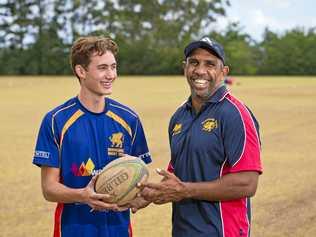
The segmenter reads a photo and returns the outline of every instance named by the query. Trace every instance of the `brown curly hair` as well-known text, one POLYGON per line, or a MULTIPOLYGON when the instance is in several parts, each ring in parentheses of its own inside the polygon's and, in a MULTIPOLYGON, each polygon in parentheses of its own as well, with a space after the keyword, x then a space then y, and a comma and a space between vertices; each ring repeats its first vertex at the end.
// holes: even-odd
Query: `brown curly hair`
POLYGON ((113 55, 116 56, 118 52, 118 46, 112 39, 108 37, 98 36, 88 36, 84 37, 81 37, 76 40, 73 45, 71 49, 70 56, 70 63, 72 70, 74 74, 79 79, 80 79, 76 73, 75 71, 75 67, 76 65, 80 65, 86 69, 91 61, 90 59, 93 54, 96 53, 100 56, 107 52, 108 51, 112 52, 113 55))

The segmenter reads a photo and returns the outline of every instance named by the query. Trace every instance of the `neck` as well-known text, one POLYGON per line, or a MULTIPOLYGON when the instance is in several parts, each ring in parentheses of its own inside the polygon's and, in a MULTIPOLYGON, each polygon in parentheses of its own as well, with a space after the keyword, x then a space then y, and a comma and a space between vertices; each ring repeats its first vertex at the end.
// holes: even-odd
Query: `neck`
POLYGON ((208 95, 204 96, 204 97, 196 95, 191 92, 192 105, 196 113, 199 113, 202 107, 214 94, 217 90, 217 89, 223 85, 223 83, 222 83, 217 86, 211 91, 210 91, 208 95))
POLYGON ((205 104, 206 100, 203 100, 203 99, 196 96, 192 96, 191 99, 192 97, 192 106, 195 112, 198 113, 199 113, 203 105, 205 104))
POLYGON ((100 113, 104 111, 105 103, 105 96, 98 96, 90 93, 86 93, 83 89, 81 89, 78 96, 79 101, 83 104, 85 108, 92 112, 96 113, 100 113))

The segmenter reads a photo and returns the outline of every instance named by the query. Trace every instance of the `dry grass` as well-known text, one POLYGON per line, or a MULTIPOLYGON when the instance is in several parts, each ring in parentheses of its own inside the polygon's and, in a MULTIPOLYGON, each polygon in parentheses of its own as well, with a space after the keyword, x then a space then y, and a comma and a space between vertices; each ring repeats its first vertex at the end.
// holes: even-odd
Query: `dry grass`
MULTIPOLYGON (((315 156, 313 149, 316 145, 316 78, 293 77, 289 78, 256 77, 254 78, 238 78, 239 85, 232 86, 232 91, 252 109, 260 122, 263 151, 264 174, 260 178, 259 188, 253 202, 253 226, 252 237, 316 236, 316 185, 315 156)), ((0 236, 35 236, 52 236, 54 204, 46 202, 42 197, 40 187, 40 170, 31 164, 34 145, 39 125, 44 114, 49 110, 77 93, 79 87, 76 79, 63 77, 1 77, 0 82, 0 109, 2 113, 0 126, 1 138, 0 147, 1 167, 0 178, 1 182, 0 223, 0 236)), ((177 106, 185 100, 189 92, 184 77, 121 77, 116 83, 113 98, 128 105, 138 112, 143 122, 154 161, 150 166, 153 180, 160 179, 153 172, 154 168, 167 166, 169 156, 167 133, 167 126, 169 118, 177 106)), ((150 236, 170 236, 171 205, 151 206, 132 216, 135 237, 150 236)))

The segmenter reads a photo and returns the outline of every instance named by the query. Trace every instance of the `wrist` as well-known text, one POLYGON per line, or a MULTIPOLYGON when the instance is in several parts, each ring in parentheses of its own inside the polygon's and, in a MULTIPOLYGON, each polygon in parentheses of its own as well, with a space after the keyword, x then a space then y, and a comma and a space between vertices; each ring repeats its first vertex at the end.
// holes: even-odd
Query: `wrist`
POLYGON ((186 182, 183 183, 184 187, 184 196, 183 194, 184 198, 182 199, 189 199, 193 197, 193 194, 192 183, 186 182))
POLYGON ((77 194, 78 202, 85 203, 86 203, 86 199, 85 190, 84 188, 79 188, 81 189, 77 189, 77 194))

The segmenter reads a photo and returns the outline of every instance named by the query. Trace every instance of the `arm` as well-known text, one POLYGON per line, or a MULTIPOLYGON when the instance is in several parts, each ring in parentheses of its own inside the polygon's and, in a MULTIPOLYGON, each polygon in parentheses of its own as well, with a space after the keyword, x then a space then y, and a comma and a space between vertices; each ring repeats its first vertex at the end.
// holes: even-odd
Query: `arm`
POLYGON ((104 194, 99 194, 95 193, 94 188, 94 184, 97 176, 94 176, 86 187, 82 188, 74 189, 75 188, 70 188, 64 185, 59 181, 60 173, 60 169, 46 166, 42 166, 41 171, 41 180, 43 196, 47 201, 65 203, 70 203, 79 202, 88 204, 92 209, 97 210, 111 209, 116 210, 118 205, 114 204, 106 203, 106 202, 110 195, 104 194))
POLYGON ((257 189, 258 177, 259 173, 250 171, 228 174, 216 180, 207 182, 199 182, 195 183, 189 182, 182 182, 173 174, 163 170, 157 170, 158 174, 162 175, 163 179, 161 183, 148 183, 142 184, 142 188, 147 187, 147 189, 143 189, 141 193, 142 197, 147 200, 159 204, 170 202, 174 202, 189 198, 194 199, 212 201, 221 201, 238 199, 244 197, 249 197, 254 195, 257 189))
POLYGON ((247 172, 230 173, 214 181, 209 182, 193 183, 185 183, 186 190, 187 194, 187 198, 199 199, 203 200, 214 201, 221 201, 237 199, 245 197, 249 197, 254 196, 257 188, 258 178, 259 174, 256 172, 247 171, 247 172))

